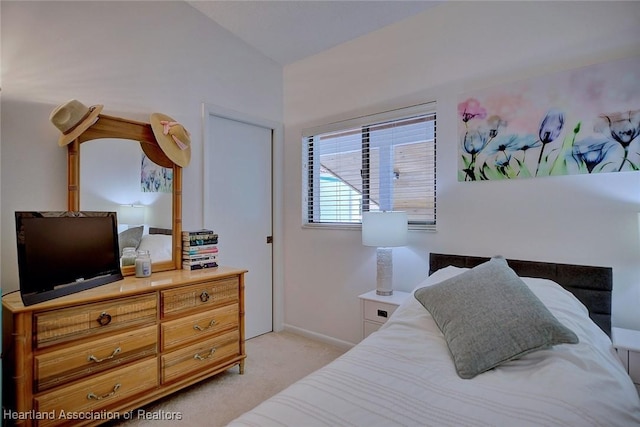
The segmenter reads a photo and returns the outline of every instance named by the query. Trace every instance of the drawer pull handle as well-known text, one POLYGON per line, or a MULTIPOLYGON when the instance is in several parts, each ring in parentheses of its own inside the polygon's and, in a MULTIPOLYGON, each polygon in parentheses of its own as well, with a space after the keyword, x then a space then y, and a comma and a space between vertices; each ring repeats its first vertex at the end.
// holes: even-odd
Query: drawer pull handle
POLYGON ((107 325, 111 322, 112 318, 113 317, 109 314, 105 312, 102 312, 98 318, 96 319, 98 323, 102 326, 106 326, 107 325))
POLYGON ((378 309, 377 311, 377 315, 380 317, 387 318, 388 316, 388 312, 386 310, 382 310, 378 309))
POLYGON ((215 346, 214 348, 211 349, 208 355, 204 356, 204 357, 198 354, 196 354, 194 355, 194 359, 202 361, 206 360, 212 357, 213 357, 214 354, 216 350, 215 346))
POLYGON ((198 331, 204 331, 214 326, 216 323, 215 319, 212 319, 209 324, 209 325, 203 328, 201 327, 197 324, 194 325, 193 328, 198 331))
POLYGON ((88 356, 88 361, 92 361, 98 363, 100 363, 106 360, 114 358, 119 352, 120 354, 121 348, 119 347, 117 347, 110 356, 100 359, 97 358, 93 355, 88 356))
POLYGON ((97 396, 97 395, 93 393, 89 393, 87 396, 88 401, 89 400, 100 400, 113 396, 121 386, 121 384, 117 383, 119 384, 116 384, 111 392, 101 396, 97 396))
POLYGON ((210 297, 208 293, 205 291, 203 291, 200 295, 200 299, 202 302, 206 302, 208 301, 210 297))

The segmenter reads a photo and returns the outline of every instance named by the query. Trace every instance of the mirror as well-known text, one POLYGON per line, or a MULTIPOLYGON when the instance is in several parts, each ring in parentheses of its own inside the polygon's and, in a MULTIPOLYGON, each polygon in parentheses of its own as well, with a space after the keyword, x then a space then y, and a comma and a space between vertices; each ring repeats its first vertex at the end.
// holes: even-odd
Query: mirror
MULTIPOLYGON (((101 115, 96 123, 68 145, 68 210, 101 210, 118 212, 119 230, 123 238, 122 242, 129 241, 123 246, 139 244, 139 249, 151 250, 154 271, 180 269, 181 245, 181 168, 170 161, 159 148, 149 124, 101 115), (151 161, 149 157, 165 165, 171 165, 171 169, 165 169, 151 161)), ((123 266, 122 270, 125 275, 134 275, 134 266, 123 266)))

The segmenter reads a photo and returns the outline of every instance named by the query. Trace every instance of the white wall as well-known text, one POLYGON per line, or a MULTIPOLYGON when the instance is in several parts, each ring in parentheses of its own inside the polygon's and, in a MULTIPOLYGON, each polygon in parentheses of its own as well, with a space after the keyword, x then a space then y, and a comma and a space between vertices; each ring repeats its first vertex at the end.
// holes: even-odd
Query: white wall
POLYGON ((1 7, 2 55, 1 162, 1 229, 2 288, 4 293, 18 288, 13 211, 18 210, 66 210, 66 149, 57 146, 58 131, 49 121, 49 113, 58 105, 74 97, 87 105, 104 104, 104 114, 146 121, 152 112, 162 112, 182 123, 192 134, 192 162, 184 171, 183 194, 183 228, 202 227, 202 106, 204 102, 276 122, 283 122, 283 96, 282 67, 254 50, 183 1, 135 2, 92 1, 88 2, 2 2, 1 7))
POLYGON ((285 67, 285 169, 284 173, 285 273, 285 323, 291 327, 350 343, 360 340, 361 318, 358 295, 375 287, 375 249, 362 246, 359 231, 303 229, 301 225, 301 132, 303 128, 422 102, 437 100, 437 233, 410 232, 410 246, 394 250, 394 287, 409 291, 427 275, 428 252, 440 252, 488 256, 500 253, 511 258, 609 266, 614 270, 613 325, 640 329, 640 247, 637 214, 640 210, 640 172, 469 183, 457 182, 457 98, 460 93, 610 60, 640 54, 640 7, 634 2, 449 2, 405 21, 285 67))

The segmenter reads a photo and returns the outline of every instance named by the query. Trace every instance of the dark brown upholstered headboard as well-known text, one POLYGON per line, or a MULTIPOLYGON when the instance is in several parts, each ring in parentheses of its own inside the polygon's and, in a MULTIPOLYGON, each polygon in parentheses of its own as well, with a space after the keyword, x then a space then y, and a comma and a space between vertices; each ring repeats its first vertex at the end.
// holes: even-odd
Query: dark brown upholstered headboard
POLYGON ((172 235, 172 230, 170 229, 160 228, 154 227, 150 227, 149 230, 149 234, 157 234, 168 235, 172 235))
MULTIPOLYGON (((559 284, 570 292, 587 307, 591 318, 607 335, 611 336, 611 306, 612 284, 612 267, 602 267, 515 260, 507 259, 509 265, 520 277, 532 277, 549 279, 559 284)), ((432 253, 431 252, 429 274, 447 266, 453 266, 467 268, 471 268, 489 260, 489 257, 481 257, 432 253)))

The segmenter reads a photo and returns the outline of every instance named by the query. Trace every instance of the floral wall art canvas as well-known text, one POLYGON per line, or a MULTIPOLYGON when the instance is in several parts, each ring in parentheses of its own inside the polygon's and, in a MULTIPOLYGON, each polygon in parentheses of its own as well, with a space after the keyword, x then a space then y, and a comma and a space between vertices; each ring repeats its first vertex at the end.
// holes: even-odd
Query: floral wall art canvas
POLYGON ((155 192, 170 193, 174 190, 172 186, 173 180, 173 170, 169 168, 165 168, 154 163, 144 154, 142 154, 141 165, 141 192, 155 192))
POLYGON ((459 165, 458 170, 459 181, 498 180, 576 174, 591 174, 609 172, 640 171, 640 56, 575 69, 467 94, 461 97, 458 106, 459 165))

